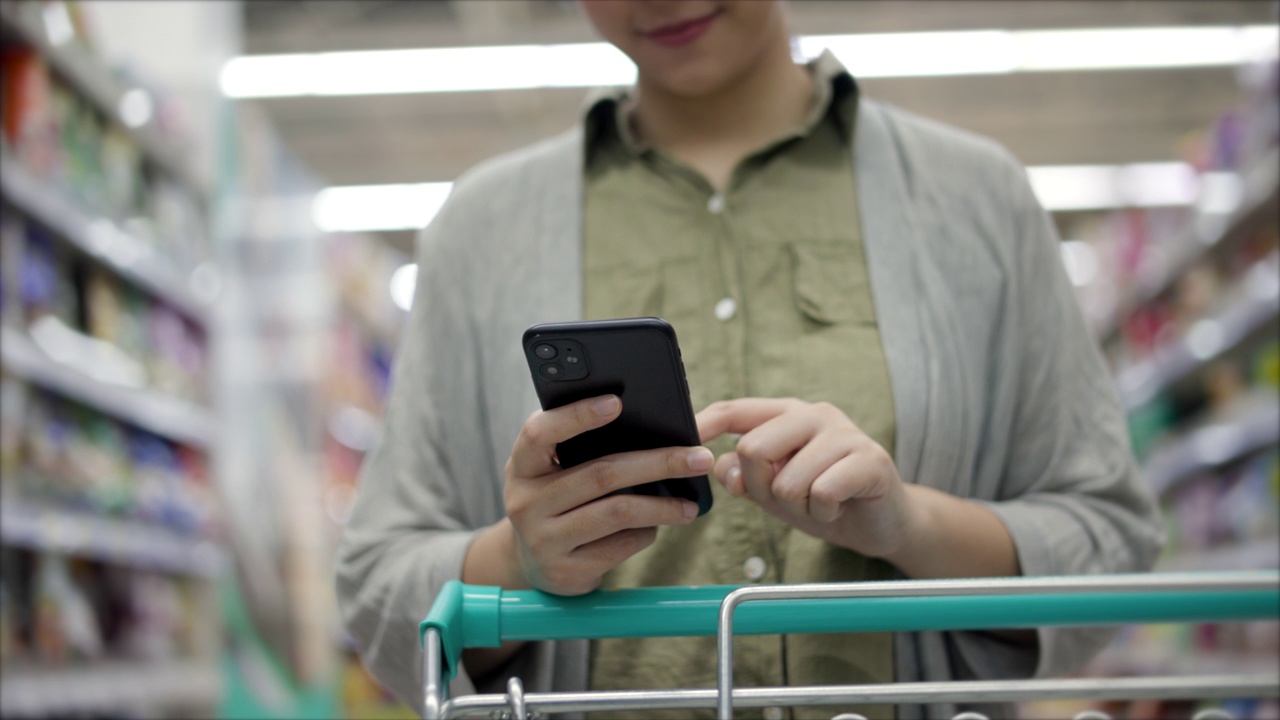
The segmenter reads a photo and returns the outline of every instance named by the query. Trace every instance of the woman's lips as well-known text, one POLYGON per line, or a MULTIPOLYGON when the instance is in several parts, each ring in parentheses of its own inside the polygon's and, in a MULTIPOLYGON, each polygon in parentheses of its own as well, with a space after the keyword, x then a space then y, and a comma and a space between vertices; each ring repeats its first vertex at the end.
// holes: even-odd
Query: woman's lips
POLYGON ((643 33, 646 37, 660 45, 668 47, 675 47, 688 44, 700 37, 710 28, 720 13, 717 11, 697 19, 670 24, 651 31, 643 33))

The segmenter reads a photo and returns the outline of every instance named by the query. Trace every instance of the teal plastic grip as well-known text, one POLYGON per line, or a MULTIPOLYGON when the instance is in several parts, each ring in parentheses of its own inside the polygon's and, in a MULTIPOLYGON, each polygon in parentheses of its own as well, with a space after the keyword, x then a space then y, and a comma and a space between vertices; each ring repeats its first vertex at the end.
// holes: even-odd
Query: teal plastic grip
MULTIPOLYGON (((766 634, 986 629, 1070 625, 1104 625, 1168 622, 1267 620, 1280 617, 1280 572, 1252 574, 1273 584, 1263 589, 1227 590, 1122 591, 807 599, 744 603, 734 612, 734 634, 766 634)), ((506 641, 648 637, 703 636, 716 634, 720 606, 726 595, 741 586, 665 587, 599 591, 577 597, 562 597, 535 591, 504 591, 498 587, 464 585, 454 580, 445 586, 420 628, 420 638, 430 626, 440 629, 448 677, 455 675, 463 648, 497 646, 506 641)))
MULTIPOLYGON (((1280 589, 1252 591, 1190 591, 1155 594, 1148 592, 1071 593, 1032 595, 915 597, 797 600, 745 603, 735 611, 733 632, 740 635, 761 634, 987 629, 1071 625, 1274 619, 1280 606, 1280 589)), ((736 586, 709 586, 690 588, 650 588, 599 592, 576 598, 562 598, 525 591, 504 593, 502 604, 502 635, 504 640, 553 640, 560 639, 715 635, 721 601, 736 586)))
POLYGON ((460 665, 461 653, 465 648, 480 647, 496 647, 502 644, 500 604, 503 594, 502 588, 494 586, 467 585, 453 579, 443 587, 427 616, 419 625, 420 645, 428 629, 435 627, 440 633, 444 652, 443 657, 448 679, 454 678, 460 665))

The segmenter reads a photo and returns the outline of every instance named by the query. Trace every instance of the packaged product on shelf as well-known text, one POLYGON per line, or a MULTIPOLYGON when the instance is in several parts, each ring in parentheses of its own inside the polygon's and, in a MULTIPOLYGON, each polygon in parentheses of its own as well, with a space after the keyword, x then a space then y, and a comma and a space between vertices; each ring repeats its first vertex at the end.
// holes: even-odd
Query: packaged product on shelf
POLYGON ((40 174, 50 173, 56 160, 56 141, 52 117, 51 81, 47 66, 41 56, 31 48, 11 45, 0 50, 0 61, 3 65, 3 116, 5 137, 20 163, 40 174))
POLYGON ((221 538, 221 521, 218 511, 218 495, 209 475, 208 461, 205 453, 185 445, 175 445, 175 456, 179 466, 179 474, 182 479, 182 486, 192 516, 195 531, 204 537, 213 538, 221 538))
POLYGON ((62 617, 62 605, 56 569, 51 556, 42 556, 39 561, 34 596, 33 639, 36 657, 42 664, 56 666, 65 665, 69 658, 68 644, 62 617))
POLYGON ((163 439, 147 431, 130 427, 126 432, 128 440, 129 454, 134 476, 134 489, 135 511, 138 518, 150 522, 164 523, 166 519, 171 497, 174 491, 172 487, 173 479, 167 465, 170 449, 163 439))
POLYGON ((118 344, 123 315, 121 285, 113 275, 98 267, 89 267, 84 276, 84 290, 86 323, 84 329, 88 334, 98 339, 118 344))
POLYGON ((96 412, 86 411, 86 431, 89 453, 86 460, 95 470, 90 482, 90 502, 98 512, 115 514, 126 512, 132 504, 132 480, 122 428, 117 422, 96 412))
POLYGON ((6 581, 4 577, 0 574, 0 666, 10 667, 13 661, 15 628, 11 616, 13 612, 6 581))
POLYGON ((81 590, 72 579, 68 559, 59 555, 47 555, 44 560, 42 569, 46 569, 59 607, 58 615, 62 626, 62 635, 72 657, 79 659, 96 659, 103 655, 102 634, 92 607, 81 590))
POLYGON ((184 388, 183 395, 189 399, 198 402, 205 402, 208 398, 207 369, 208 346, 204 330, 186 316, 181 316, 181 333, 172 349, 175 364, 180 368, 184 388))
POLYGON ((169 577, 148 571, 136 570, 130 577, 128 596, 131 621, 122 635, 120 643, 123 653, 131 658, 153 661, 173 660, 179 655, 181 638, 177 637, 184 623, 183 615, 183 604, 176 586, 177 581, 169 577))
POLYGON ((36 563, 36 554, 24 548, 0 545, 0 573, 5 591, 5 617, 7 626, 2 630, 5 634, 9 662, 16 664, 26 664, 34 661, 34 627, 35 623, 34 590, 36 563))
POLYGON ((26 419, 28 394, 26 384, 7 374, 0 375, 0 478, 6 478, 0 484, 0 497, 7 497, 18 490, 12 479, 16 477, 22 461, 22 448, 23 426, 26 419))
POLYGON ((20 327, 22 320, 22 305, 20 293, 20 273, 22 262, 25 231, 19 214, 5 209, 0 215, 0 323, 7 327, 20 327))
POLYGON ((190 389, 184 376, 181 358, 185 339, 184 319, 181 314, 165 303, 156 301, 152 303, 148 318, 149 374, 156 389, 164 393, 185 397, 191 397, 190 389))
POLYGON ((150 301, 146 293, 132 284, 121 284, 118 296, 120 311, 116 336, 114 341, 125 354, 145 366, 145 359, 149 351, 148 344, 148 315, 150 311, 150 301))
POLYGON ((70 116, 63 128, 63 147, 72 194, 83 206, 97 212, 104 212, 106 208, 106 184, 100 163, 102 154, 102 143, 104 127, 96 109, 85 99, 77 95, 70 107, 70 116))
POLYGON ((48 395, 38 394, 31 397, 28 406, 28 415, 24 430, 22 459, 24 466, 32 472, 19 475, 23 482, 21 489, 24 494, 35 496, 66 494, 65 484, 58 482, 71 474, 67 453, 67 446, 72 440, 74 429, 64 407, 51 401, 48 395))
POLYGON ((154 176, 147 188, 147 206, 154 223, 159 245, 164 253, 180 267, 186 269, 193 268, 208 258, 207 238, 201 213, 190 193, 177 183, 164 177, 154 176))
POLYGON ((53 238, 47 231, 33 223, 27 223, 19 282, 25 324, 31 326, 45 316, 55 317, 68 326, 74 326, 77 303, 76 290, 64 269, 53 238))
POLYGON ((107 211, 116 219, 123 221, 131 218, 139 212, 143 185, 142 160, 137 144, 116 124, 106 128, 102 138, 100 164, 106 191, 105 198, 107 211))
POLYGON ((1280 389, 1280 339, 1273 338, 1258 349, 1251 363, 1250 379, 1258 387, 1280 389))

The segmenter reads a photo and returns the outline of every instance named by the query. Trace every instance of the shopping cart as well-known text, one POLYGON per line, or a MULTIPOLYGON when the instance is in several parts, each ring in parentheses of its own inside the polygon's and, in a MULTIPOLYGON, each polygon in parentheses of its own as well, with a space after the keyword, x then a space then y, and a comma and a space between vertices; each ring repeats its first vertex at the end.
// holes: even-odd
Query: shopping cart
MULTIPOLYGON (((1046 626, 1265 620, 1280 620, 1280 571, 1227 572, 784 585, 645 588, 597 592, 575 598, 450 582, 419 627, 423 646, 424 709, 427 720, 476 716, 522 720, 536 715, 613 710, 676 710, 714 707, 722 720, 732 719, 734 707, 1013 702, 1067 698, 1098 700, 1280 698, 1280 682, 1275 674, 1088 679, 928 682, 802 687, 733 688, 733 642, 736 634, 759 634, 992 629, 1046 626), (715 689, 525 693, 519 677, 508 680, 507 693, 448 698, 448 681, 456 674, 463 648, 499 646, 504 641, 712 635, 717 635, 718 684, 715 689), (769 603, 787 602, 787 613, 772 612, 769 603)), ((1197 720, 1231 717, 1219 709, 1198 712, 1197 720)), ((1081 720, 1108 717, 1093 710, 1076 716, 1081 720)), ((983 716, 972 712, 956 715, 954 720, 976 720, 983 716)), ((836 718, 850 720, 861 716, 847 712, 836 718)))

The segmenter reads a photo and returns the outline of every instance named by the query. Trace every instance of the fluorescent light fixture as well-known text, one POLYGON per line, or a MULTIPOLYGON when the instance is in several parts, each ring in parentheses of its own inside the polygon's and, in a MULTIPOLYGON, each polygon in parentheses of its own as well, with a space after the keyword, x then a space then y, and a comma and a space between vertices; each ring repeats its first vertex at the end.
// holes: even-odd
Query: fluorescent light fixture
MULTIPOLYGON (((1147 163, 1120 166, 1100 165, 1028 167, 1027 171, 1034 191, 1044 208, 1050 211, 1072 211, 1132 207, 1184 206, 1196 202, 1200 186, 1193 168, 1183 163, 1147 163)), ((317 194, 312 206, 313 220, 324 232, 346 232, 421 229, 430 222, 448 197, 452 182, 329 187, 317 194)))
POLYGON ((1018 45, 1013 33, 999 30, 982 31, 932 32, 813 36, 800 38, 799 44, 802 54, 814 58, 825 49, 831 51, 854 76, 863 78, 984 74, 1003 74, 1018 71, 1018 45))
POLYGON ((394 271, 389 282, 389 293, 395 305, 406 312, 411 309, 416 288, 418 269, 417 264, 412 263, 401 266, 394 271))
POLYGON ((325 232, 342 232, 416 229, 426 226, 440 209, 452 189, 452 182, 329 187, 317 193, 312 205, 312 216, 317 227, 325 232))
POLYGON ((1182 206, 1192 204, 1199 196, 1199 181, 1193 168, 1186 163, 1144 163, 1119 166, 1093 165, 1028 167, 1027 172, 1034 191, 1043 207, 1050 211, 1074 211, 1126 207, 1182 206))
MULTIPOLYGON (((857 76, 865 78, 1211 66, 1228 66, 1277 58, 1280 30, 1270 25, 1213 27, 1153 27, 1026 31, 990 30, 807 36, 797 39, 801 56, 812 57, 828 48, 857 76)), ((223 67, 220 82, 223 94, 235 98, 413 93, 627 85, 635 81, 635 67, 625 55, 607 43, 437 48, 246 56, 234 58, 223 67)))
POLYGON ((1196 203, 1199 211, 1203 213, 1227 215, 1235 211, 1243 200, 1244 187, 1241 178, 1236 172, 1212 171, 1200 175, 1200 192, 1196 203))

